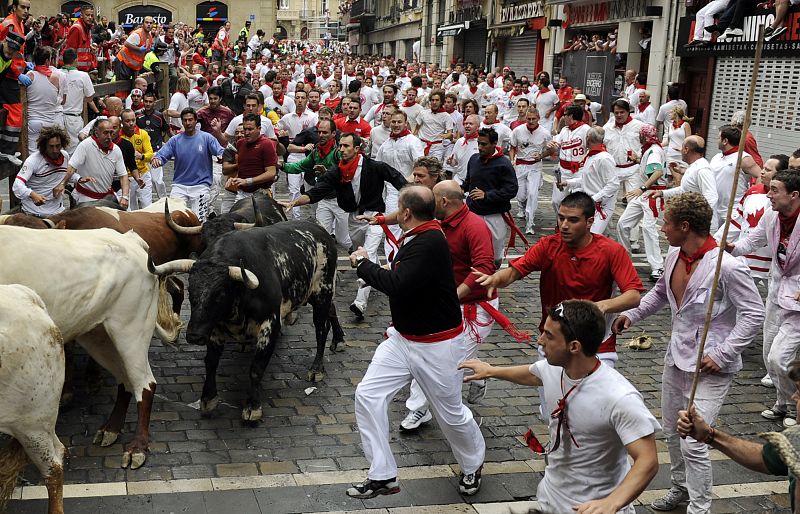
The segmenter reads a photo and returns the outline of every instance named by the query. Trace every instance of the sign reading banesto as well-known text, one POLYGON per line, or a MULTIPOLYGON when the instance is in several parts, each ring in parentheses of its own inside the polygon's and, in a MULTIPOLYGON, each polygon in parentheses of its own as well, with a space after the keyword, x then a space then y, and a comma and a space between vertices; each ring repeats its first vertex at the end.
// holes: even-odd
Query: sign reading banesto
POLYGON ((142 24, 145 16, 152 16, 157 25, 162 25, 171 23, 172 19, 172 12, 166 9, 152 5, 148 6, 137 5, 121 10, 118 15, 118 20, 119 24, 126 28, 134 27, 142 24))
MULTIPOLYGON (((770 25, 774 19, 774 13, 770 11, 758 11, 753 15, 745 18, 743 28, 744 36, 739 38, 717 39, 713 45, 705 47, 685 47, 693 38, 695 27, 695 17, 685 17, 680 20, 676 54, 683 57, 702 56, 754 56, 759 25, 770 25)), ((797 56, 800 51, 800 10, 793 9, 787 15, 786 23, 788 30, 776 40, 764 44, 763 51, 764 55, 783 56, 797 56)))

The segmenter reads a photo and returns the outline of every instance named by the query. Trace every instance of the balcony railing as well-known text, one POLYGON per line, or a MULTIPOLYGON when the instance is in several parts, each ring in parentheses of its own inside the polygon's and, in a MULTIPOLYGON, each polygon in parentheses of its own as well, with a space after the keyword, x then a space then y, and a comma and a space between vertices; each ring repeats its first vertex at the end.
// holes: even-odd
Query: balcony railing
POLYGON ((299 20, 301 16, 301 10, 293 9, 278 9, 277 12, 277 21, 286 21, 299 20))
POLYGON ((351 19, 358 18, 362 16, 374 16, 375 11, 374 6, 374 0, 354 0, 351 7, 351 19))

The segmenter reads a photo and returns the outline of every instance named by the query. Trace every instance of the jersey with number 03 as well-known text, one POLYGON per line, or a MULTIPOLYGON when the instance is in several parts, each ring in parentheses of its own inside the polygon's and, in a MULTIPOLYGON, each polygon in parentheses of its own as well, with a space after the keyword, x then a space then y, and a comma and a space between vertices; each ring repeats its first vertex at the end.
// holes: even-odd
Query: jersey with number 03
POLYGON ((586 136, 591 127, 586 124, 582 124, 571 131, 568 127, 563 127, 560 133, 554 139, 560 146, 559 159, 566 162, 582 162, 586 155, 587 151, 586 136))

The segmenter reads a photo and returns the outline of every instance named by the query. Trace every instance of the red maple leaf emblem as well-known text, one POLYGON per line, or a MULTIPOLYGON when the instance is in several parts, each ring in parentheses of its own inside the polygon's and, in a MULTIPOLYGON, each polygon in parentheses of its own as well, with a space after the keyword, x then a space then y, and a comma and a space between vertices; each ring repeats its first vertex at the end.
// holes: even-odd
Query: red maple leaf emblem
POLYGON ((746 218, 750 228, 754 228, 758 223, 760 219, 763 215, 766 209, 762 207, 762 208, 758 210, 753 213, 748 214, 746 218))

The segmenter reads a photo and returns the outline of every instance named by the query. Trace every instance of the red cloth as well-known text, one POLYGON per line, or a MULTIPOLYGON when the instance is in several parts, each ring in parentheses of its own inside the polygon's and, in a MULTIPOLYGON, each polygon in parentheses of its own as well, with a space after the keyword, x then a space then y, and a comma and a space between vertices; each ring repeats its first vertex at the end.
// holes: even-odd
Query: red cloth
POLYGON ((110 142, 108 147, 103 147, 100 142, 96 135, 92 135, 91 137, 95 142, 100 150, 107 154, 112 151, 114 147, 114 143, 110 142))
POLYGON ((787 216, 781 215, 783 214, 778 214, 780 231, 780 240, 788 239, 790 238, 796 224, 796 222, 800 213, 800 209, 791 214, 787 216))
POLYGON ((235 116, 233 112, 227 107, 222 105, 216 109, 212 109, 208 106, 203 107, 197 111, 197 116, 201 129, 205 132, 211 133, 211 119, 218 119, 220 122, 220 129, 223 133, 227 129, 229 124, 235 116))
MULTIPOLYGON (((258 139, 254 142, 250 142, 243 138, 237 142, 238 158, 238 172, 237 176, 244 179, 256 177, 264 173, 266 167, 277 165, 277 156, 275 144, 264 135, 260 135, 258 139)), ((272 184, 264 184, 242 186, 241 189, 246 192, 252 193, 260 188, 265 188, 272 184)))
POLYGON ((490 161, 503 156, 504 154, 502 149, 499 145, 495 147, 495 152, 487 158, 483 158, 481 159, 484 163, 488 163, 490 161))
POLYGON ((716 241, 713 236, 709 235, 703 245, 691 256, 687 255, 682 249, 679 252, 679 259, 685 263, 686 270, 687 274, 691 272, 693 264, 702 259, 704 255, 718 246, 716 241))
POLYGON ((411 134, 411 132, 407 129, 403 129, 400 133, 396 134, 392 133, 391 132, 389 137, 396 140, 411 134))
POLYGON ((411 107, 416 104, 416 99, 412 100, 405 100, 402 105, 404 107, 411 107))
POLYGON ((748 132, 746 135, 745 144, 745 150, 754 160, 759 167, 763 169, 763 159, 759 152, 757 142, 752 133, 748 132))
POLYGON ((335 137, 331 137, 327 143, 317 143, 317 149, 320 155, 320 157, 324 159, 335 147, 336 142, 335 137))
POLYGON ((615 125, 617 128, 621 128, 625 125, 629 124, 632 120, 633 119, 629 114, 627 118, 623 123, 617 123, 615 120, 615 125))
POLYGON ((50 67, 46 65, 38 65, 34 66, 34 71, 38 72, 44 75, 49 78, 52 74, 52 71, 50 67))
POLYGON ((496 290, 492 297, 487 297, 486 289, 477 283, 475 275, 471 272, 473 268, 482 273, 489 275, 495 272, 494 255, 492 236, 485 222, 479 215, 472 213, 465 204, 461 209, 442 221, 441 225, 447 240, 453 264, 453 273, 456 285, 463 283, 472 289, 467 296, 461 299, 461 303, 467 303, 496 298, 496 290))
POLYGON ((526 121, 521 119, 518 119, 511 123, 510 127, 512 130, 521 125, 526 124, 526 121))
POLYGON ((336 96, 338 97, 333 98, 329 98, 324 101, 324 104, 329 108, 335 110, 341 101, 341 97, 336 96))
POLYGON ((560 102, 566 102, 570 101, 573 97, 573 88, 568 85, 561 88, 559 88, 557 92, 560 102))
POLYGON ((357 170, 358 165, 361 159, 361 155, 357 154, 354 158, 347 162, 340 160, 338 165, 340 172, 340 183, 350 183, 353 179, 357 170))
MULTIPOLYGON (((584 299, 594 301, 605 300, 611 298, 613 285, 617 284, 621 294, 630 290, 644 291, 644 287, 627 252, 622 245, 602 235, 594 235, 591 243, 582 249, 575 251, 562 242, 560 234, 544 237, 526 251, 525 255, 509 263, 524 276, 534 271, 540 271, 541 320, 539 326, 541 332, 549 311, 559 303, 569 299, 584 299)), ((616 339, 613 334, 600 345, 598 352, 614 352, 616 339)))
POLYGON ((343 133, 351 132, 363 137, 369 137, 371 133, 371 127, 369 123, 360 118, 356 120, 351 120, 348 118, 341 118, 335 122, 337 129, 343 133))

